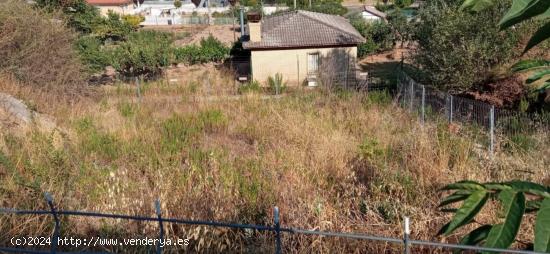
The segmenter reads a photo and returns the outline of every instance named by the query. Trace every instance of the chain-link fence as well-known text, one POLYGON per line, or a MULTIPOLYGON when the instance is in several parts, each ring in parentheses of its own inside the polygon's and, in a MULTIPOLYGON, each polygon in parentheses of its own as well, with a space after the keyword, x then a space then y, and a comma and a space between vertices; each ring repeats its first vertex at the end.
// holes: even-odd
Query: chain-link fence
MULTIPOLYGON (((165 224, 193 225, 198 226, 219 227, 238 230, 251 230, 271 232, 275 244, 274 253, 279 254, 286 250, 292 252, 290 248, 285 249, 281 234, 294 234, 329 237, 335 237, 347 239, 364 240, 397 244, 402 245, 402 253, 407 254, 412 253, 412 246, 423 246, 435 249, 440 248, 459 250, 469 250, 496 253, 544 254, 531 251, 511 249, 504 249, 427 241, 411 239, 411 232, 410 221, 408 217, 404 217, 402 238, 398 238, 354 233, 333 232, 286 227, 281 224, 279 207, 273 207, 273 223, 269 225, 263 225, 232 223, 213 221, 181 219, 163 217, 159 199, 155 203, 156 217, 123 215, 95 212, 58 210, 50 193, 45 193, 45 197, 50 210, 22 210, 10 208, 0 208, 0 214, 6 215, 31 216, 50 215, 54 226, 52 235, 42 244, 15 243, 11 244, 16 246, 4 247, 0 246, 0 253, 32 253, 36 254, 75 253, 112 253, 107 251, 96 252, 91 249, 104 249, 108 246, 103 246, 102 241, 98 241, 99 237, 90 237, 82 240, 78 243, 82 249, 76 252, 65 252, 64 249, 68 247, 61 244, 67 237, 63 235, 62 222, 67 222, 61 217, 81 217, 125 220, 158 223, 158 237, 147 242, 144 246, 157 247, 147 252, 159 254, 164 252, 166 235, 165 224)), ((69 237, 72 243, 80 240, 69 237)), ((117 242, 119 246, 124 247, 123 242, 117 242)), ((113 240, 108 242, 112 244, 113 240)))
POLYGON ((446 119, 450 124, 463 125, 479 131, 478 141, 487 147, 491 154, 501 144, 519 143, 532 142, 544 143, 549 142, 550 120, 550 114, 546 113, 529 113, 498 108, 493 105, 479 101, 442 92, 419 83, 404 73, 400 73, 398 80, 397 93, 398 99, 401 105, 413 112, 417 113, 422 123, 431 118, 446 119))

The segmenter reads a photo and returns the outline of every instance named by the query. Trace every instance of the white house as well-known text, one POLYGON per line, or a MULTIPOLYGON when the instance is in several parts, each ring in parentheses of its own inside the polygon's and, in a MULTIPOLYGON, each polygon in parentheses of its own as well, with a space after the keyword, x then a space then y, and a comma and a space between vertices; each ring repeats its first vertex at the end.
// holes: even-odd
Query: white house
POLYGON ((368 21, 382 21, 386 20, 386 14, 376 9, 375 7, 371 6, 364 6, 364 9, 361 14, 364 19, 368 21))

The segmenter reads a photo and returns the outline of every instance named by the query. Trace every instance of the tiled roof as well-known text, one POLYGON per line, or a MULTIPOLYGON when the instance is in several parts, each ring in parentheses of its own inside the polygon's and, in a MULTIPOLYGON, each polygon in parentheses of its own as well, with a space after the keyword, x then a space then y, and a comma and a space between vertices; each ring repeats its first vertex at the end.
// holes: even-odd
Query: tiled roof
POLYGON ((365 42, 365 40, 345 18, 338 16, 306 11, 298 10, 265 17, 262 21, 261 26, 261 40, 256 42, 247 41, 243 43, 243 47, 247 49, 286 48, 293 48, 323 46, 354 45, 365 42))
POLYGON ((387 15, 385 13, 378 10, 375 7, 371 6, 364 6, 364 9, 365 11, 370 13, 381 18, 385 19, 387 15))
POLYGON ((91 5, 106 6, 116 6, 129 4, 133 2, 132 0, 86 0, 87 3, 91 5))

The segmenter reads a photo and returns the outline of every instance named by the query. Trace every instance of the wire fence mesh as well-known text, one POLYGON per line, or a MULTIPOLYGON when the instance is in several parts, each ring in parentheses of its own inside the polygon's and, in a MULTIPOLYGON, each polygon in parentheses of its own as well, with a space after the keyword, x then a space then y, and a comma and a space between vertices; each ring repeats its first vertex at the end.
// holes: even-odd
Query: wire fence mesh
POLYGON ((402 252, 406 254, 411 253, 411 246, 428 246, 434 248, 440 248, 460 250, 469 250, 499 253, 542 254, 542 253, 524 250, 490 248, 486 247, 444 243, 410 239, 411 230, 409 218, 405 216, 404 221, 402 238, 397 238, 356 233, 349 233, 311 230, 281 226, 279 207, 274 207, 273 212, 273 225, 263 225, 230 223, 214 221, 192 220, 169 218, 163 218, 159 199, 155 203, 155 207, 156 217, 123 215, 95 212, 56 210, 53 198, 49 193, 45 193, 46 201, 50 210, 22 210, 10 208, 0 208, 0 214, 25 215, 51 215, 53 219, 54 229, 49 241, 49 249, 38 249, 14 247, 0 247, 0 252, 7 253, 111 253, 104 251, 90 251, 91 247, 103 247, 101 246, 92 246, 92 240, 86 245, 84 249, 74 252, 68 252, 61 250, 59 243, 62 238, 62 226, 60 217, 65 216, 73 216, 140 221, 157 222, 159 232, 157 240, 153 242, 156 246, 154 253, 158 254, 163 253, 163 249, 162 240, 166 237, 164 231, 165 223, 230 228, 240 230, 252 230, 272 232, 275 244, 274 248, 274 252, 278 254, 285 250, 282 240, 282 234, 296 234, 316 236, 333 237, 348 239, 377 241, 402 245, 402 252))
POLYGON ((401 72, 398 79, 397 86, 398 99, 401 105, 418 115, 422 122, 427 119, 442 118, 447 120, 450 124, 463 125, 479 131, 482 135, 477 135, 479 143, 485 145, 490 152, 500 148, 500 145, 505 145, 514 144, 522 146, 529 145, 526 143, 536 143, 543 144, 549 142, 550 120, 550 113, 532 113, 516 111, 499 108, 487 103, 442 92, 419 83, 414 80, 405 73, 401 72))

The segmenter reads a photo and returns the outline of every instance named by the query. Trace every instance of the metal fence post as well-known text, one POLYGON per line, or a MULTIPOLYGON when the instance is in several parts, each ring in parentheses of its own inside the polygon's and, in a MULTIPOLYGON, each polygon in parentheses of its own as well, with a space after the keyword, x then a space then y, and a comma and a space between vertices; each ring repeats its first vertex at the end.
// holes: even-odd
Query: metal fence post
POLYGON ((276 248, 275 252, 276 254, 280 254, 281 252, 281 243, 280 226, 279 209, 276 205, 274 208, 274 219, 276 235, 276 248))
POLYGON ((449 116, 449 123, 452 123, 453 119, 453 97, 452 95, 448 95, 450 96, 450 101, 449 116))
POLYGON ((413 106, 414 92, 414 82, 411 80, 409 80, 410 86, 410 101, 409 109, 412 113, 413 106))
POLYGON ((490 112, 490 148, 489 146, 491 155, 493 155, 494 151, 494 105, 491 105, 490 112))
POLYGON ((56 251, 59 239, 59 230, 60 224, 58 216, 55 207, 53 203, 53 198, 50 193, 46 192, 45 191, 44 195, 47 202, 50 208, 52 216, 53 216, 55 223, 55 225, 53 235, 51 241, 51 253, 56 253, 56 251))
POLYGON ((422 97, 421 102, 422 106, 421 111, 421 118, 422 116, 421 121, 422 119, 421 123, 424 124, 425 120, 425 87, 426 86, 422 85, 422 97))
POLYGON ((155 202, 155 208, 159 224, 160 232, 159 237, 159 241, 157 245, 157 254, 161 254, 162 252, 162 247, 163 247, 161 243, 163 241, 164 237, 164 232, 162 220, 161 215, 161 210, 160 201, 157 199, 155 202))
POLYGON ((404 252, 405 254, 409 254, 410 252, 409 240, 410 236, 409 218, 410 217, 405 217, 404 220, 404 240, 403 238, 404 246, 404 252))
POLYGON ((139 79, 138 77, 135 77, 137 92, 138 102, 141 103, 141 84, 140 84, 142 79, 140 75, 139 79))

